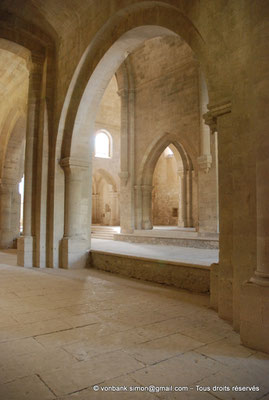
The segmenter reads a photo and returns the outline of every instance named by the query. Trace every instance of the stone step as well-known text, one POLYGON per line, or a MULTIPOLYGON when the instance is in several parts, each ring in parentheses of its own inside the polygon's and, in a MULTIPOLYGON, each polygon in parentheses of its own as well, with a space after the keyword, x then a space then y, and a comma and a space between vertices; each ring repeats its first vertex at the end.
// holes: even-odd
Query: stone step
POLYGON ((92 226, 91 234, 92 238, 103 239, 110 240, 114 240, 114 234, 117 233, 117 232, 114 227, 108 226, 100 226, 96 225, 98 226, 92 226))

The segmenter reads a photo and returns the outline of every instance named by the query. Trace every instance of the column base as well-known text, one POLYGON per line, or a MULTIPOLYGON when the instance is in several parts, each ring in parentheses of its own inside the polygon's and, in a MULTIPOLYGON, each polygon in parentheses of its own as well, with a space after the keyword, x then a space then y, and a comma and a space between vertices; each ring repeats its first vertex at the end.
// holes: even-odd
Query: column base
POLYGON ((61 242, 61 268, 70 269, 77 269, 86 267, 88 254, 87 253, 89 249, 89 243, 87 240, 79 238, 63 238, 61 242))
POLYGON ((255 283, 252 279, 251 281, 247 282, 242 285, 240 307, 240 332, 241 340, 244 345, 259 351, 269 353, 269 339, 268 335, 269 329, 269 287, 255 283))
POLYGON ((143 224, 143 228, 141 229, 146 230, 152 230, 153 228, 153 226, 151 222, 144 222, 143 224))
POLYGON ((261 286, 265 286, 269 287, 269 275, 267 274, 260 273, 256 271, 255 272, 254 277, 251 278, 250 281, 251 282, 261 286))
POLYGON ((130 228, 125 228, 121 227, 120 232, 120 233, 127 234, 132 234, 134 233, 134 229, 130 228))
POLYGON ((210 307, 216 311, 218 311, 218 294, 219 296, 218 289, 219 269, 219 264, 215 263, 212 263, 210 267, 210 307))
POLYGON ((33 264, 34 256, 33 241, 33 237, 31 236, 22 236, 17 239, 17 265, 25 267, 32 267, 35 265, 33 264))

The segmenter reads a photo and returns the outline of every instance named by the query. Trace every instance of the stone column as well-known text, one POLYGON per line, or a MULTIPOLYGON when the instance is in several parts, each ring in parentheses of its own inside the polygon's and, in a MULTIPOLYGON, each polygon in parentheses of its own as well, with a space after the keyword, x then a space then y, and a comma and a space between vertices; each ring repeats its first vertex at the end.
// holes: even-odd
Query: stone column
POLYGON ((42 88, 43 59, 33 58, 30 70, 29 80, 28 103, 26 136, 25 159, 24 173, 25 177, 24 192, 23 228, 23 236, 18 239, 18 246, 17 261, 18 265, 30 267, 34 266, 34 247, 35 213, 35 198, 34 193, 36 188, 35 185, 35 180, 37 145, 37 140, 40 127, 40 112, 42 88))
POLYGON ((201 69, 199 72, 199 94, 200 116, 200 154, 197 160, 198 168, 198 196, 199 200, 198 205, 198 217, 199 235, 203 236, 205 234, 217 232, 216 209, 216 200, 215 202, 216 194, 216 178, 215 171, 216 171, 214 158, 215 154, 214 150, 211 145, 213 135, 210 134, 210 128, 204 121, 203 116, 207 111, 208 97, 208 93, 205 79, 201 69))
POLYGON ((19 192, 19 184, 18 182, 15 186, 14 184, 14 189, 12 198, 11 213, 12 213, 11 218, 12 218, 11 227, 13 234, 13 240, 19 238, 20 234, 20 216, 21 200, 21 196, 19 192))
POLYGON ((149 185, 142 185, 142 219, 143 217, 142 224, 142 228, 146 230, 149 230, 153 228, 152 221, 152 194, 153 186, 149 185))
POLYGON ((11 228, 11 214, 12 196, 12 192, 10 186, 5 183, 1 183, 0 186, 0 247, 3 248, 11 248, 13 243, 12 244, 13 241, 10 234, 11 228))
POLYGON ((97 223, 98 219, 98 203, 99 195, 97 194, 92 194, 92 223, 95 224, 97 223))
POLYGON ((193 194, 192 185, 192 176, 193 172, 192 168, 188 168, 185 172, 186 178, 186 204, 187 202, 186 211, 187 227, 193 227, 193 223, 192 206, 193 199, 192 198, 193 194))
POLYGON ((211 286, 212 299, 218 297, 218 313, 221 318, 231 321, 233 320, 233 266, 232 262, 233 248, 233 178, 232 140, 233 134, 231 112, 231 103, 227 101, 217 105, 208 105, 209 112, 204 115, 205 121, 210 127, 212 133, 218 131, 219 143, 219 196, 220 202, 219 215, 220 229, 218 283, 218 288, 211 286))
POLYGON ((142 228, 142 186, 140 185, 136 185, 134 186, 135 194, 135 214, 136 228, 137 230, 141 230, 142 228))
POLYGON ((268 19, 269 5, 265 0, 258 2, 253 2, 251 6, 251 13, 252 29, 251 36, 252 42, 250 43, 251 47, 250 80, 251 85, 250 96, 252 134, 255 134, 256 148, 256 202, 257 224, 257 260, 256 269, 253 277, 243 285, 241 294, 240 311, 240 333, 243 344, 252 348, 269 353, 269 342, 268 338, 269 326, 269 208, 269 137, 268 133, 269 119, 268 107, 269 101, 269 23, 268 19))
POLYGON ((120 164, 121 170, 119 174, 120 180, 120 217, 121 233, 132 233, 134 229, 134 188, 133 190, 134 182, 134 107, 134 103, 135 94, 134 90, 128 89, 121 89, 118 93, 121 98, 121 155, 120 164))
POLYGON ((110 192, 109 195, 111 207, 111 214, 110 225, 115 226, 117 225, 119 221, 118 221, 117 217, 118 211, 117 213, 118 207, 118 193, 116 192, 110 192))
POLYGON ((85 173, 89 167, 89 162, 70 158, 66 158, 61 161, 61 165, 65 173, 65 210, 64 235, 62 242, 62 268, 84 268, 86 264, 87 256, 86 252, 89 247, 89 241, 84 236, 82 230, 82 218, 81 214, 82 194, 82 184, 84 184, 85 173))
POLYGON ((210 129, 205 123, 203 119, 203 115, 207 112, 208 96, 206 82, 203 74, 200 68, 199 73, 199 95, 200 117, 200 155, 197 161, 200 169, 206 173, 210 170, 212 163, 212 159, 210 141, 210 129))
POLYGON ((178 225, 179 227, 183 227, 187 226, 187 222, 186 203, 186 177, 184 172, 184 168, 177 170, 179 181, 180 189, 179 208, 178 221, 178 225))

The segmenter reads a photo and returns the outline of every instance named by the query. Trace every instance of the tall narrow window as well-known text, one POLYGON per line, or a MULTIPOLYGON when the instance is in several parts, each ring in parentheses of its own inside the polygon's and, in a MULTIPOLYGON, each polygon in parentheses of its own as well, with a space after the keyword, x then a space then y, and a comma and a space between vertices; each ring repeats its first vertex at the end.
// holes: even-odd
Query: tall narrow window
POLYGON ((95 137, 95 157, 105 158, 109 158, 111 157, 112 149, 112 144, 111 135, 107 132, 102 130, 97 133, 95 137))
POLYGON ((20 232, 24 231, 23 230, 23 213, 24 197, 24 177, 23 175, 21 182, 19 184, 19 192, 21 196, 20 213, 20 232))

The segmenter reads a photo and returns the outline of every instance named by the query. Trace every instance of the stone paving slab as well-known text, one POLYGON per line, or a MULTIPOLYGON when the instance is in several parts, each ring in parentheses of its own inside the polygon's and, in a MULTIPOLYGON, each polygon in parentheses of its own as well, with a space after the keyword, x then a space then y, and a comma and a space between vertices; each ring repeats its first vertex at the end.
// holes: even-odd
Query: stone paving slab
POLYGON ((239 335, 209 307, 209 296, 133 280, 94 270, 73 270, 29 269, 15 266, 10 257, 11 265, 0 264, 0 321, 4 322, 0 326, 0 400, 81 400, 178 399, 194 400, 227 399, 267 400, 269 392, 268 374, 269 370, 269 355, 254 351, 241 345, 239 335), (257 386, 259 391, 232 391, 233 386, 257 386), (160 391, 158 386, 171 387, 180 387, 183 392, 160 391), (111 387, 127 387, 128 391, 114 392, 111 387), (152 385, 151 391, 129 391, 133 388, 145 390, 152 385), (216 392, 212 389, 216 385, 223 389, 216 392), (230 388, 229 392, 223 390, 224 385, 230 388))

